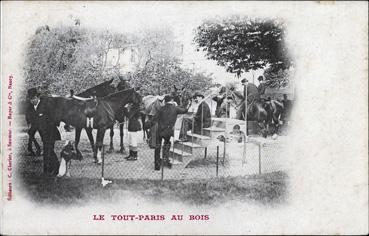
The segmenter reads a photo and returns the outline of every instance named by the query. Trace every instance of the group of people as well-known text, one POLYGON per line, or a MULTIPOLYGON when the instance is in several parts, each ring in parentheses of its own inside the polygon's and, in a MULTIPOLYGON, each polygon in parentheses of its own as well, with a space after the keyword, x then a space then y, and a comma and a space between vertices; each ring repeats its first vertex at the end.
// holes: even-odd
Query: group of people
MULTIPOLYGON (((128 133, 129 155, 124 158, 128 161, 136 161, 138 158, 138 146, 139 132, 144 129, 150 131, 150 147, 154 149, 154 170, 160 170, 162 164, 167 167, 171 168, 172 164, 170 161, 169 156, 171 145, 171 139, 174 135, 175 126, 178 115, 188 113, 193 115, 183 117, 177 142, 187 142, 187 132, 191 130, 194 134, 201 134, 202 128, 207 128, 211 126, 211 111, 208 104, 204 99, 204 95, 197 91, 192 97, 191 101, 184 107, 179 106, 173 94, 166 95, 160 99, 161 105, 160 109, 146 122, 143 128, 139 120, 141 117, 141 107, 130 104, 124 108, 124 113, 128 118, 128 133)), ((60 133, 56 127, 46 127, 43 125, 50 115, 48 110, 44 106, 36 87, 28 90, 29 105, 26 112, 26 120, 29 128, 28 132, 29 136, 28 150, 31 155, 41 155, 41 147, 34 138, 37 131, 39 132, 44 146, 44 151, 52 158, 57 158, 54 152, 54 144, 56 140, 60 140, 60 133), (36 153, 33 152, 32 147, 33 142, 36 147, 36 153), (52 128, 52 132, 48 131, 52 128)), ((250 84, 245 78, 241 82, 244 87, 244 101, 250 103, 264 95, 266 86, 262 76, 258 78, 259 82, 259 86, 249 86, 250 84)), ((218 104, 215 113, 216 117, 230 117, 230 108, 235 97, 227 93, 220 96, 211 97, 218 104)), ((49 167, 48 160, 45 160, 44 171, 48 173, 55 168, 49 167)), ((234 127, 233 133, 240 137, 244 136, 238 127, 234 127)), ((290 107, 290 102, 284 94, 283 106, 290 107)), ((284 115, 284 120, 288 115, 284 115)))
POLYGON ((171 139, 174 135, 175 125, 179 114, 184 114, 189 112, 193 114, 192 118, 187 117, 183 117, 180 131, 179 138, 176 142, 187 142, 187 131, 192 130, 196 133, 200 133, 202 128, 210 127, 211 123, 211 115, 209 107, 205 101, 200 102, 205 98, 203 94, 198 92, 192 97, 192 101, 185 107, 181 107, 174 101, 174 97, 170 95, 164 96, 163 100, 164 104, 146 124, 146 125, 150 132, 150 147, 155 148, 154 157, 154 170, 160 170, 162 164, 170 169, 173 165, 170 161, 169 156, 171 145, 171 139), (162 151, 162 158, 160 158, 160 154, 162 151))

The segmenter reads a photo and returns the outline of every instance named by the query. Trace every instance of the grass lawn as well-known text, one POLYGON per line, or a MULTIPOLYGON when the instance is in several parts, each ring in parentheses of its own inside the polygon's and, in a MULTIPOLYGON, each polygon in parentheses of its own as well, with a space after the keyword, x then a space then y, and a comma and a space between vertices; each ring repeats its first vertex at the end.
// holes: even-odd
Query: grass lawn
POLYGON ((134 195, 139 195, 151 200, 165 201, 170 200, 178 201, 194 205, 216 205, 231 200, 249 201, 251 202, 271 205, 284 203, 286 201, 288 176, 283 172, 273 172, 268 174, 245 176, 213 178, 211 179, 192 179, 166 180, 122 179, 114 180, 113 183, 103 188, 100 183, 100 179, 78 178, 70 178, 56 179, 31 176, 25 173, 21 177, 24 188, 33 199, 39 203, 48 203, 61 205, 80 204, 84 204, 90 201, 113 201, 113 199, 123 197, 128 191, 134 195))

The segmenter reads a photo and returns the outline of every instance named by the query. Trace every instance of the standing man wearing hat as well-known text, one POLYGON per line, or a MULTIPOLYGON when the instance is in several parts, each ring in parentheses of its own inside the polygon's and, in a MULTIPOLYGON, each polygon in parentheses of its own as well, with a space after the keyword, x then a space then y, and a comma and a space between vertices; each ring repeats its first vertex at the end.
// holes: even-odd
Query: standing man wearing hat
POLYGON ((255 101, 260 99, 259 91, 258 90, 257 86, 253 83, 249 83, 247 79, 242 79, 241 82, 243 86, 243 93, 244 97, 243 101, 240 106, 240 110, 239 108, 236 115, 236 119, 244 120, 245 118, 245 102, 247 99, 247 105, 249 105, 255 101))
POLYGON ((54 177, 58 174, 59 162, 57 157, 54 151, 54 145, 56 140, 61 140, 60 134, 57 128, 57 125, 52 119, 53 114, 51 113, 52 109, 49 109, 51 105, 47 102, 46 98, 41 98, 36 88, 32 88, 28 90, 28 94, 31 104, 34 106, 29 108, 34 110, 27 116, 31 117, 32 123, 38 130, 40 134, 43 144, 43 170, 45 175, 54 177))
POLYGON ((40 101, 38 97, 39 97, 39 93, 38 93, 36 88, 33 88, 28 90, 28 102, 25 116, 27 124, 29 128, 28 133, 29 137, 28 144, 28 155, 33 156, 40 156, 41 154, 41 148, 37 141, 36 142, 35 135, 37 131, 39 131, 37 119, 36 110, 40 101), (35 154, 32 147, 32 143, 34 143, 36 148, 36 152, 35 154))
POLYGON ((195 114, 193 118, 183 118, 180 132, 179 137, 179 141, 184 142, 188 141, 186 136, 188 131, 189 130, 193 128, 195 134, 201 134, 202 127, 203 128, 207 128, 211 126, 211 114, 209 106, 205 101, 202 101, 199 105, 199 103, 203 98, 204 100, 204 95, 198 92, 197 91, 193 97, 194 103, 193 105, 194 109, 193 111, 195 114), (192 127, 192 124, 194 124, 194 127, 192 127))
POLYGON ((171 164, 169 160, 169 153, 171 145, 170 139, 174 134, 174 127, 177 119, 177 115, 186 113, 188 110, 188 108, 183 108, 176 106, 173 97, 167 94, 164 98, 165 105, 160 108, 158 112, 154 118, 158 123, 158 130, 159 138, 158 143, 160 143, 155 149, 155 160, 154 162, 155 166, 155 170, 160 170, 160 152, 162 140, 164 139, 164 144, 162 148, 162 157, 164 162, 164 166, 171 168, 171 164))

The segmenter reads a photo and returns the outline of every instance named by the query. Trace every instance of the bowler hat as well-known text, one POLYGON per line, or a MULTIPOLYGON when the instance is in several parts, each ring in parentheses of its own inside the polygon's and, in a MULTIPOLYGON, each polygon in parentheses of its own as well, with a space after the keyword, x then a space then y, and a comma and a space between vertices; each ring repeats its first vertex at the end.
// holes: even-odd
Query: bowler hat
POLYGON ((198 97, 198 96, 204 98, 204 95, 203 94, 199 92, 195 92, 195 95, 194 93, 193 98, 198 97))
POLYGON ((245 83, 249 81, 245 78, 246 79, 242 79, 241 82, 241 83, 245 83))
POLYGON ((28 90, 28 97, 31 98, 36 97, 34 96, 39 96, 40 94, 37 90, 37 88, 32 88, 28 90))

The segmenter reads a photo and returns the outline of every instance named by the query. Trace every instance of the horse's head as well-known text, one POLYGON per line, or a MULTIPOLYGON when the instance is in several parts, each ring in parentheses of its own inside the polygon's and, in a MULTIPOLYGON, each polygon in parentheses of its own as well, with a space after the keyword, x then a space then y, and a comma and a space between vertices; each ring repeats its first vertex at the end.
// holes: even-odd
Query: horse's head
POLYGON ((227 88, 224 86, 222 86, 219 91, 219 95, 223 95, 222 94, 226 93, 227 88))
POLYGON ((131 103, 132 101, 133 105, 138 106, 142 106, 142 101, 143 103, 142 97, 137 91, 135 88, 132 93, 133 93, 131 99, 131 103))
POLYGON ((187 107, 188 104, 192 97, 190 92, 187 89, 183 88, 182 88, 179 94, 180 100, 180 104, 178 105, 181 105, 183 107, 187 107))

